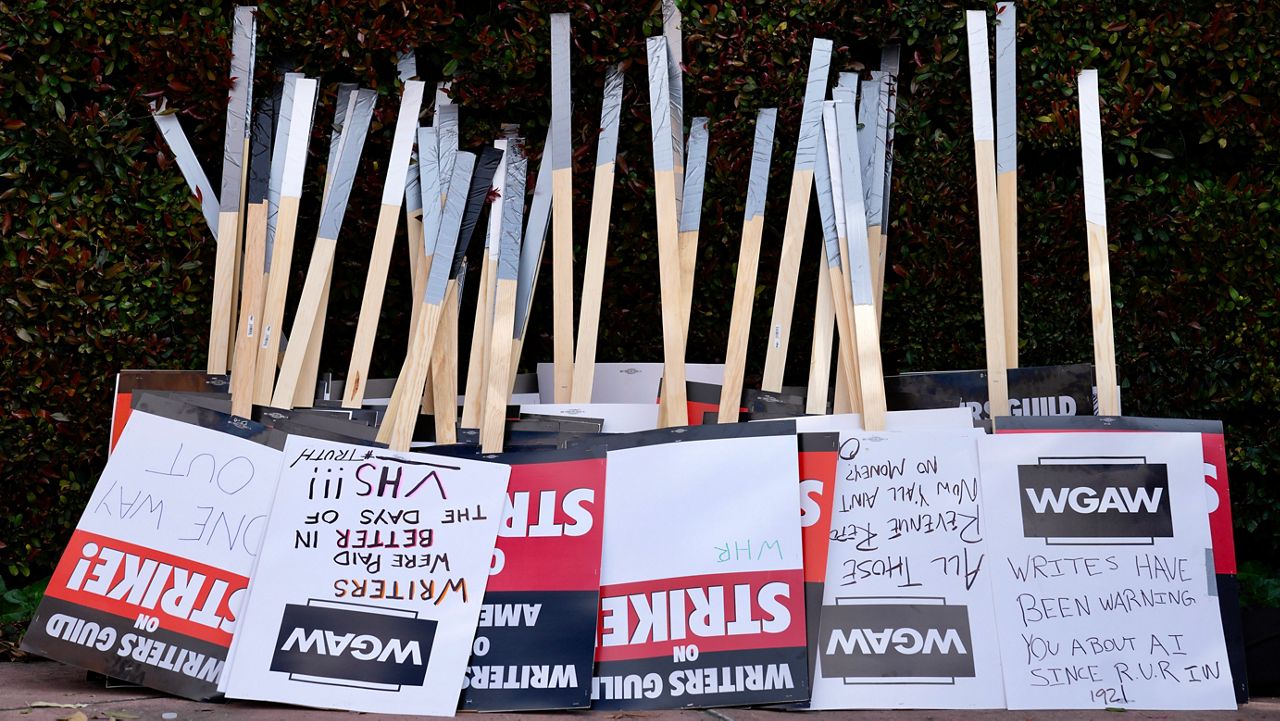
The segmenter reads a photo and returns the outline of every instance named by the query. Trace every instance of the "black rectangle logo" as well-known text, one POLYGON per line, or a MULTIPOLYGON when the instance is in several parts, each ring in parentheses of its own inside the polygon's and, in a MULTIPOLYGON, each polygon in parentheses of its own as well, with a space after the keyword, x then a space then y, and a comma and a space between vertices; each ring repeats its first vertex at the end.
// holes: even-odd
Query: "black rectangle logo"
POLYGON ((967 606, 920 603, 884 603, 877 604, 825 605, 822 609, 819 638, 822 677, 855 680, 903 678, 921 679, 975 677, 970 628, 967 606))
POLYGON ((423 684, 437 625, 435 621, 382 612, 307 605, 287 604, 285 609, 272 660, 271 670, 304 676, 321 684, 326 678, 337 685, 372 686, 419 686, 423 684))
POLYGON ((1128 463, 1083 463, 1079 464, 1019 465, 1018 472, 1024 538, 1145 538, 1173 536, 1167 466, 1163 464, 1128 463))

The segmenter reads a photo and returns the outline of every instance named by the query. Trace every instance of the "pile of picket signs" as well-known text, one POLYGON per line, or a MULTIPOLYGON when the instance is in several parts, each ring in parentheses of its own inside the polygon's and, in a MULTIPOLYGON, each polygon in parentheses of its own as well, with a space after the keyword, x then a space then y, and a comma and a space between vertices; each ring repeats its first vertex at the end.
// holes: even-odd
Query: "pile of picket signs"
MULTIPOLYGON (((507 453, 483 454, 474 445, 430 446, 399 453, 337 433, 333 411, 312 410, 260 423, 218 412, 226 380, 189 372, 121 373, 111 455, 22 645, 30 651, 196 700, 219 696, 368 711, 442 715, 465 710, 592 708, 619 710, 778 704, 793 708, 1233 708, 1243 679, 1235 608, 1224 593, 1233 561, 1221 426, 1215 423, 1087 416, 1020 416, 1002 420, 994 436, 977 429, 970 407, 889 412, 886 431, 865 432, 857 415, 808 416, 653 430, 656 403, 513 406, 507 453)), ((634 398, 635 376, 658 383, 651 366, 601 365, 602 392, 634 398)))
MULTIPOLYGON (((528 161, 514 133, 476 154, 458 151, 458 109, 439 88, 431 127, 418 127, 424 89, 409 55, 401 57, 403 89, 350 370, 336 383, 317 370, 336 243, 375 101, 374 91, 339 88, 319 230, 284 352, 281 340, 293 236, 319 81, 292 72, 282 79, 279 111, 250 112, 255 11, 237 8, 221 203, 171 113, 155 117, 218 241, 207 372, 137 370, 118 375, 110 456, 22 643, 24 649, 123 680, 195 699, 247 699, 373 712, 449 715, 461 710, 656 709, 750 705, 783 709, 898 708, 1227 709, 1247 700, 1222 423, 1121 417, 1110 307, 1096 74, 1079 76, 1095 364, 1017 368, 1016 275, 999 272, 1016 245, 1016 130, 1011 110, 992 127, 986 12, 968 13, 988 367, 984 371, 882 376, 878 343, 897 50, 867 79, 843 72, 826 102, 834 43, 814 39, 761 391, 742 387, 775 117, 772 108, 758 114, 726 365, 685 364, 695 244, 708 122, 697 117, 684 144, 678 11, 664 1, 664 36, 647 39, 662 283, 663 364, 594 363, 610 193, 595 198, 577 339, 573 335, 572 211, 567 15, 552 16, 552 120, 526 222, 528 161), (368 379, 388 264, 403 200, 418 305, 400 377, 368 379), (808 388, 782 387, 808 198, 815 188, 825 239, 808 388), (553 211, 555 362, 516 377, 543 241, 553 211), (458 394, 457 321, 469 239, 492 197, 472 345, 465 394, 458 394), (239 187, 245 147, 253 146, 248 190, 239 187)), ((606 81, 595 189, 610 188, 624 75, 615 67, 606 81)), ((1000 3, 996 56, 1000 107, 1013 108, 1013 6, 1000 3)))

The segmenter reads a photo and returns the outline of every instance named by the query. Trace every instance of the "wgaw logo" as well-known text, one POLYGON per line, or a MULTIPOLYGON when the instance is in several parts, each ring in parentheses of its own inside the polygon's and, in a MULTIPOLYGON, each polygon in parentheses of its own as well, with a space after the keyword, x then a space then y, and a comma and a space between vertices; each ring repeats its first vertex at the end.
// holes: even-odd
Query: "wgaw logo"
POLYGON ((850 682, 889 678, 912 679, 922 683, 975 675, 967 607, 906 601, 899 603, 835 605, 823 606, 819 634, 822 677, 843 678, 850 682))
POLYGON ((1129 463, 1057 463, 1045 465, 1023 465, 1018 468, 1024 536, 1030 538, 1101 539, 1172 537, 1172 527, 1167 466, 1163 464, 1129 463))
POLYGON ((286 605, 270 670, 289 673, 292 679, 327 684, 393 690, 406 685, 415 686, 423 683, 436 629, 437 622, 394 611, 347 610, 325 601, 325 605, 286 605))

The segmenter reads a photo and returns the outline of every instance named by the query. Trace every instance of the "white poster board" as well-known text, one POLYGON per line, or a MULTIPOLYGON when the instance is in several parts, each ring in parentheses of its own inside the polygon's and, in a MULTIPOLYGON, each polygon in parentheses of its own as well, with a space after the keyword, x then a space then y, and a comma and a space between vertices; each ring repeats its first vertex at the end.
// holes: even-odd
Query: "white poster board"
POLYGON ((1039 433, 988 436, 979 441, 988 518, 1003 520, 989 525, 988 534, 1008 703, 1011 709, 1235 709, 1235 704, 1217 601, 1211 554, 1200 436, 1182 433, 1039 433))
POLYGON ((291 436, 286 445, 280 481, 225 688, 229 697, 368 712, 454 715, 486 586, 510 470, 506 465, 407 453, 291 436))
POLYGON ((969 432, 843 432, 837 471, 825 589, 817 642, 818 666, 810 707, 817 709, 872 708, 1004 708, 1004 699, 989 576, 990 566, 975 437, 969 432))
POLYGON ((520 413, 564 416, 571 418, 591 418, 603 420, 602 432, 611 434, 636 432, 657 429, 658 423, 659 405, 652 402, 638 403, 545 404, 538 403, 521 404, 520 413))
MULTIPOLYGON (((663 363, 598 363, 595 366, 591 403, 656 403, 663 374, 663 363)), ((685 367, 687 381, 719 384, 723 382, 724 364, 705 364, 689 363, 685 367)), ((553 363, 539 363, 537 369, 539 392, 542 403, 554 403, 553 363)))

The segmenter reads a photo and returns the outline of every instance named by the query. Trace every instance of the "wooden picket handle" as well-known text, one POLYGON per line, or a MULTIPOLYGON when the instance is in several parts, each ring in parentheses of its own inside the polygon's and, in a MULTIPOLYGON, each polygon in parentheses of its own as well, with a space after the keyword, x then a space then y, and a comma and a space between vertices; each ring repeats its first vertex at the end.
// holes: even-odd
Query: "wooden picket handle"
POLYGON ((255 369, 257 358, 257 339, 261 329, 261 314, 265 293, 265 252, 268 205, 265 201, 248 204, 246 218, 244 276, 240 306, 240 316, 236 328, 236 349, 232 363, 231 386, 232 415, 248 419, 252 416, 255 369))
POLYGON ((991 98, 989 54, 987 36, 986 11, 966 11, 967 27, 979 221, 986 351, 990 413, 991 418, 1009 415, 1005 318, 995 166, 995 133, 991 98))
POLYGON ((494 146, 504 152, 493 181, 494 196, 501 199, 491 207, 482 257, 472 329, 461 423, 462 427, 470 429, 480 429, 489 365, 490 341, 492 334, 496 285, 495 263, 503 227, 503 209, 505 198, 506 167, 507 159, 506 151, 508 140, 495 141, 494 146))
MULTIPOLYGON (((818 309, 826 307, 828 316, 815 319, 815 353, 820 352, 822 357, 813 361, 821 371, 822 377, 816 381, 811 378, 810 389, 816 396, 808 401, 807 413, 825 414, 830 374, 832 342, 831 322, 834 318, 839 340, 840 354, 847 362, 838 365, 837 370, 845 376, 841 389, 849 396, 849 405, 855 411, 859 409, 853 332, 850 307, 848 272, 849 256, 845 234, 846 221, 843 201, 843 189, 833 101, 823 102, 821 129, 815 166, 815 183, 823 231, 824 251, 820 272, 826 281, 819 284, 818 309), (825 342, 824 347, 818 344, 819 335, 825 342)), ((848 92, 842 85, 835 92, 848 92)))
POLYGON ((431 388, 431 411, 435 420, 435 439, 438 444, 451 444, 457 442, 458 406, 457 402, 458 388, 458 329, 459 307, 457 279, 449 279, 447 286, 437 333, 437 339, 432 353, 429 377, 431 388))
POLYGON ((489 345, 491 364, 486 375, 485 400, 480 429, 482 451, 495 453, 503 451, 507 403, 512 389, 508 381, 514 332, 515 312, 523 221, 527 164, 522 141, 516 137, 508 140, 504 187, 506 195, 502 201, 501 237, 495 240, 498 246, 497 262, 494 269, 495 281, 492 333, 489 345))
POLYGON ((717 418, 717 423, 733 423, 738 421, 743 387, 749 330, 754 302, 769 174, 776 121, 776 108, 760 109, 757 115, 744 215, 741 244, 730 321, 724 376, 717 418))
POLYGON ((831 364, 836 321, 836 308, 832 301, 831 282, 829 270, 824 261, 820 266, 818 274, 818 294, 816 299, 806 400, 806 413, 816 415, 824 414, 830 389, 831 364))
POLYGON ((1078 79, 1082 146, 1083 176, 1094 345, 1094 359, 1099 410, 1099 415, 1120 415, 1120 405, 1116 361, 1109 267, 1099 90, 1097 71, 1092 68, 1081 72, 1078 79))
POLYGON ((780 392, 783 385, 802 247, 808 215, 810 194, 813 186, 814 164, 819 140, 821 104, 825 96, 831 60, 832 40, 815 39, 808 71, 801 122, 779 264, 779 270, 770 325, 762 387, 766 391, 780 392))

